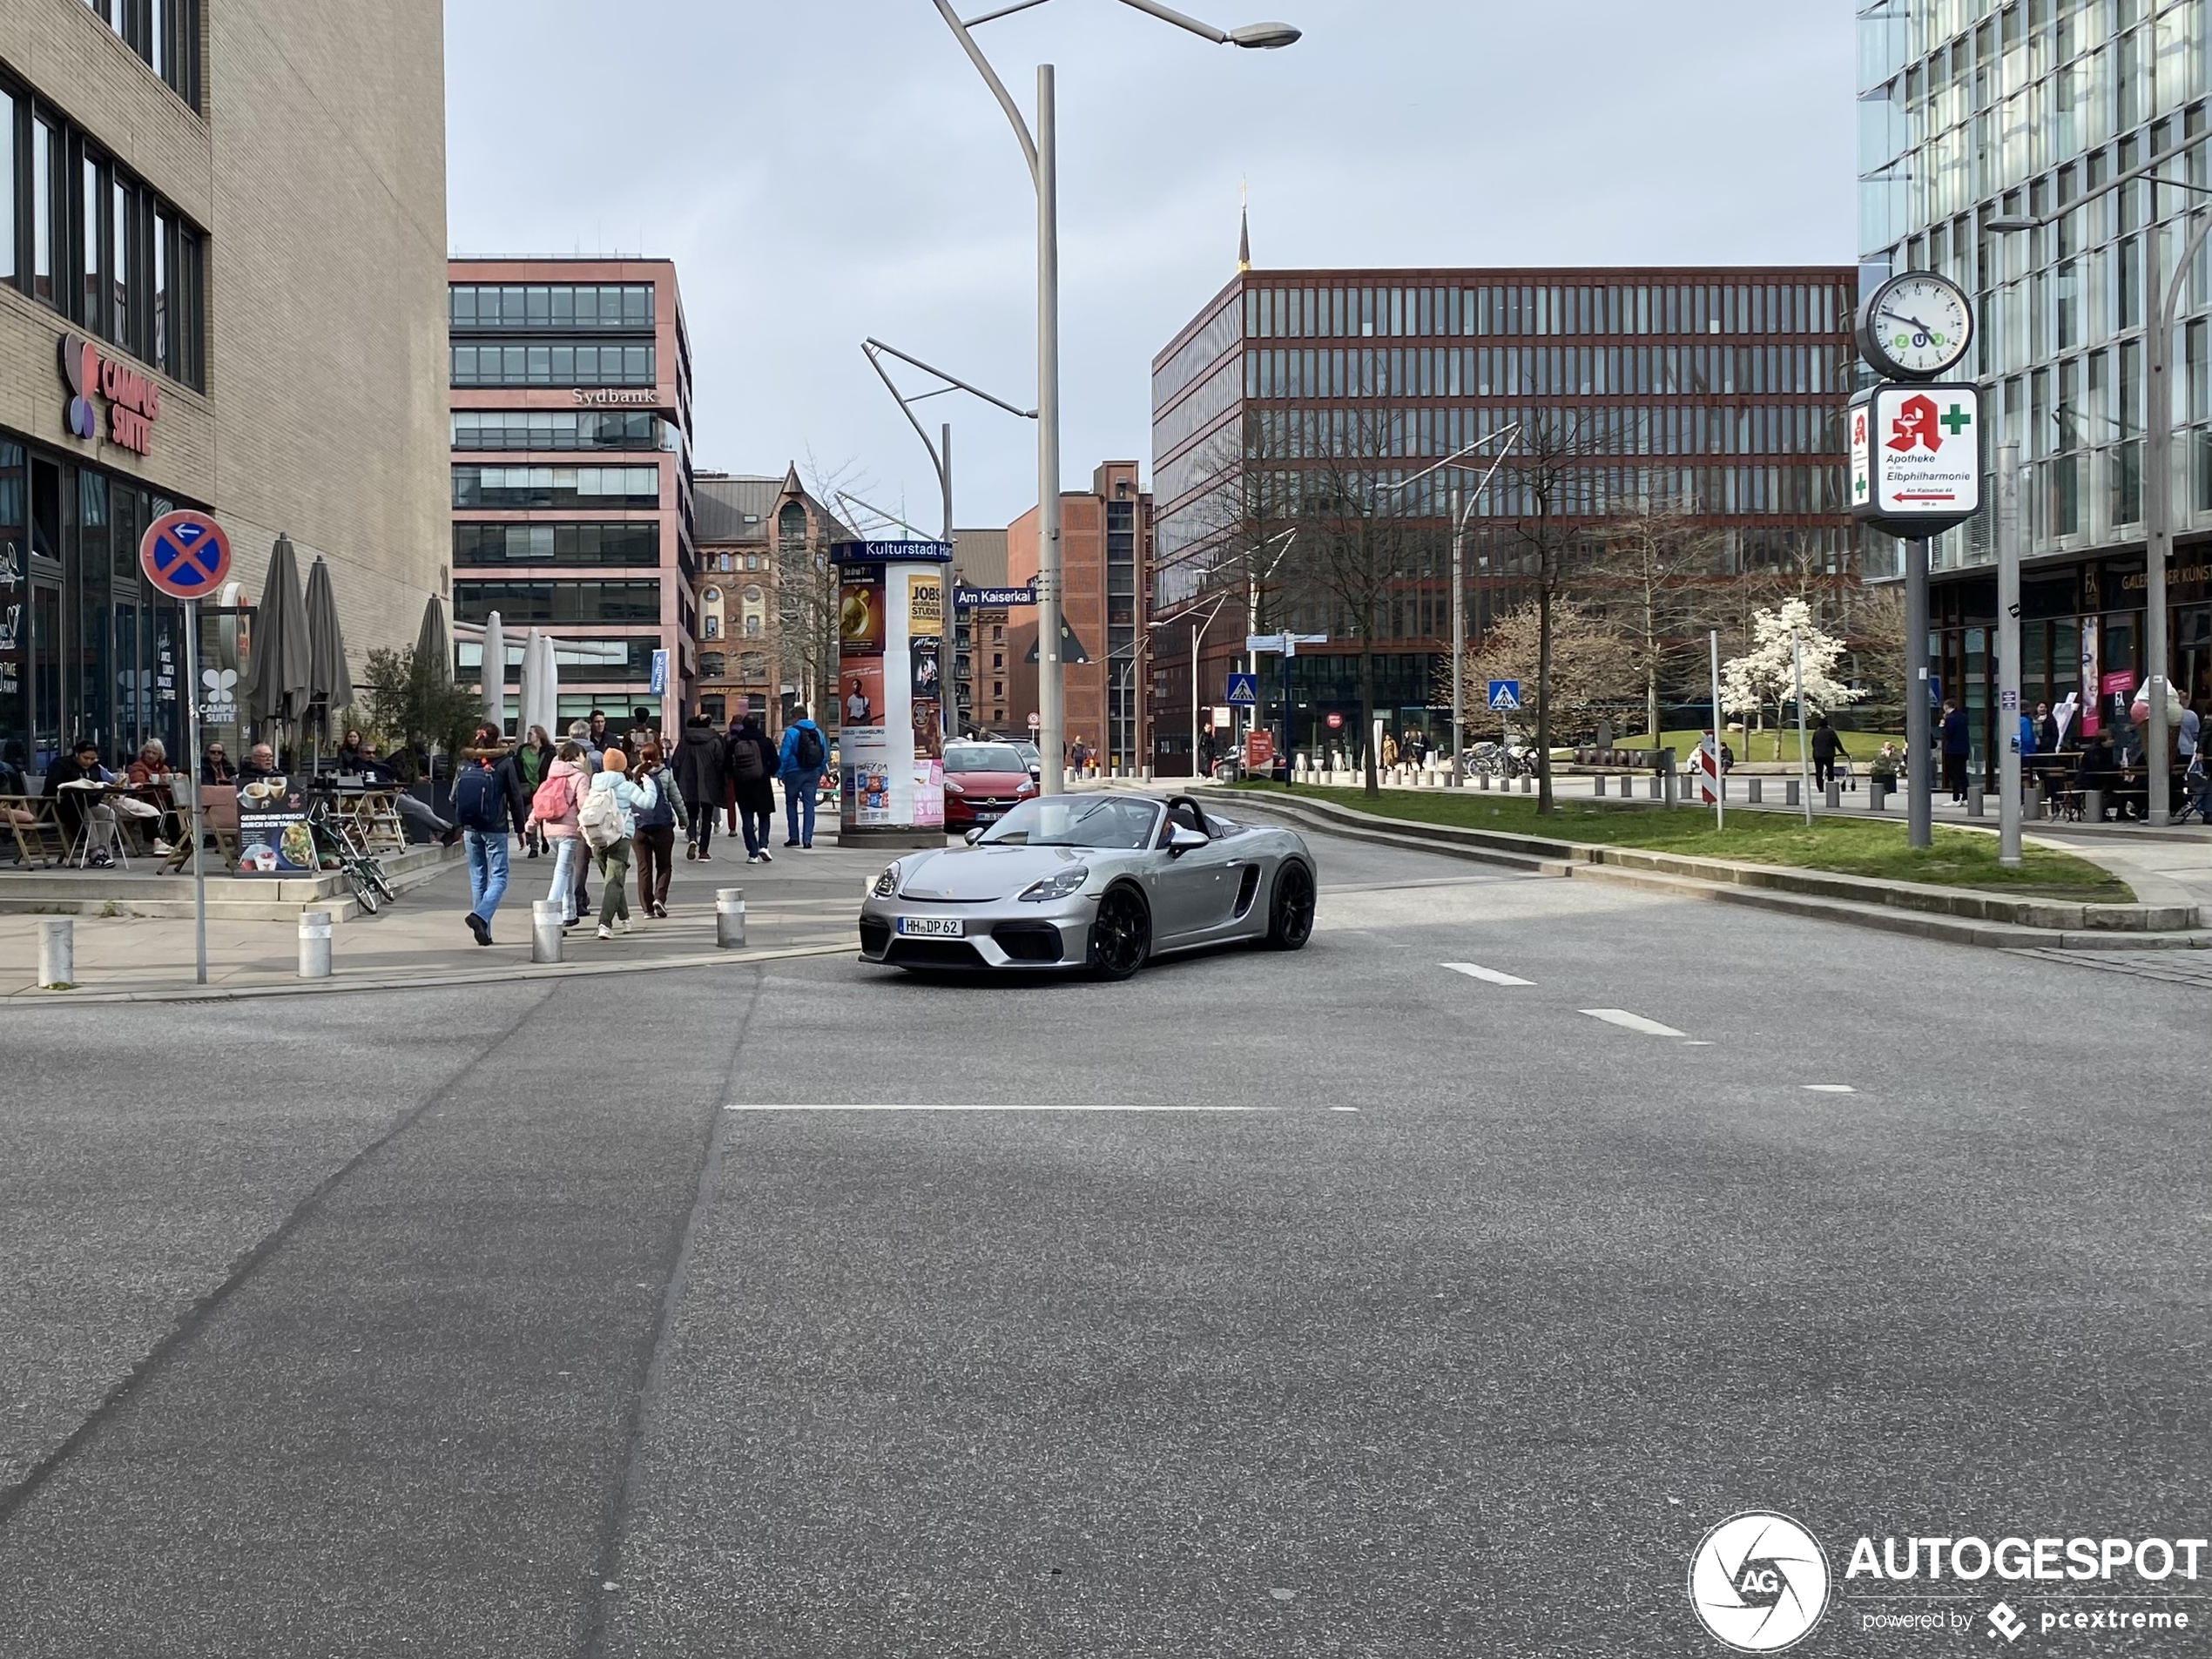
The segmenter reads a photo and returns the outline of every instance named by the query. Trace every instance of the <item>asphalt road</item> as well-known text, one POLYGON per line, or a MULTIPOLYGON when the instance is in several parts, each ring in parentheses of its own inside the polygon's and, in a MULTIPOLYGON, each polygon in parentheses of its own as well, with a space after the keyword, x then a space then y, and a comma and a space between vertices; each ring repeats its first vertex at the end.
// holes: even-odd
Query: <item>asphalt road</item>
MULTIPOLYGON (((1699 1538, 1738 1510, 1780 1510, 1825 1543, 1839 1595, 1798 1653, 1993 1652, 1982 1615, 2002 1595, 2032 1620, 2081 1586, 1839 1581, 1858 1534, 2202 1536, 2209 1482, 2203 989, 1321 840, 1321 927, 1303 954, 1215 955, 1160 966, 1128 984, 921 982, 843 960, 278 1003, 0 1011, 10 1084, 0 1115, 0 1654, 18 1656, 1251 1656, 1715 1654, 1683 1588, 1699 1538), (1864 1633, 1864 1613, 1937 1607, 1967 1615, 1956 1634, 1864 1633)), ((2189 1633, 2079 1638, 2074 1651, 2212 1652, 2210 1598, 2189 1633)), ((825 850, 811 870, 860 882, 871 860, 825 850)))

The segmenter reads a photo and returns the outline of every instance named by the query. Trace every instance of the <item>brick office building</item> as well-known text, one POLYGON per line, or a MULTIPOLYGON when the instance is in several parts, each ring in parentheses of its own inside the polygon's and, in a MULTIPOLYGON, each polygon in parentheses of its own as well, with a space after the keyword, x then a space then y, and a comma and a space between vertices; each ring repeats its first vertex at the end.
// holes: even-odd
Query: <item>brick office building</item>
MULTIPOLYGON (((278 532, 289 533, 304 565, 327 558, 357 674, 368 649, 411 640, 445 563, 445 166, 442 10, 435 0, 374 0, 338 10, 248 0, 13 0, 0 8, 0 757, 36 776, 64 744, 89 737, 112 762, 152 736, 183 752, 181 609, 141 583, 136 553, 144 526, 173 506, 211 509, 232 534, 235 578, 252 604, 278 532)), ((203 659, 212 672, 237 671, 239 631, 205 608, 203 659)), ((227 693, 208 698, 214 735, 231 740, 227 693)))
MULTIPOLYGON (((1154 486, 1158 505, 1150 588, 1153 618, 1204 620, 1197 675, 1202 708, 1220 699, 1229 671, 1243 665, 1250 564, 1234 553, 1251 498, 1275 502, 1287 528, 1301 493, 1352 449, 1378 490, 1516 421, 1572 433, 1576 448, 1561 494, 1562 528, 1588 534, 1642 502, 1673 503, 1716 539, 1719 577, 1805 570, 1839 587, 1855 579, 1857 543, 1844 510, 1840 414, 1853 381, 1854 269, 1825 267, 1244 272, 1211 300, 1154 361, 1154 486)), ((1486 458, 1408 495, 1413 556, 1376 621, 1377 712, 1393 726, 1440 731, 1438 684, 1449 647, 1450 592, 1443 489, 1477 485, 1486 458)), ((1361 709, 1357 649, 1338 606, 1287 590, 1262 591, 1260 631, 1332 634, 1331 645, 1299 654, 1292 677, 1290 745, 1312 750, 1334 713, 1356 734, 1361 709)), ((1470 559, 1466 607, 1470 637, 1533 596, 1531 576, 1510 554, 1513 523, 1528 510, 1526 492, 1508 471, 1477 502, 1469 538, 1501 553, 1487 567, 1470 559)), ((1188 773, 1192 678, 1189 628, 1161 627, 1150 660, 1157 767, 1188 773)), ((1260 678, 1269 723, 1283 727, 1280 680, 1271 661, 1260 678)))
MULTIPOLYGON (((1143 490, 1137 462, 1109 462, 1096 469, 1089 492, 1066 492, 1062 496, 1065 727, 1070 745, 1080 737, 1104 772, 1114 762, 1130 773, 1148 763, 1143 676, 1147 647, 1142 597, 1150 562, 1153 535, 1153 496, 1143 490)), ((1028 716, 1037 709, 1038 624, 1035 610, 1013 612, 1008 631, 1015 725, 1025 730, 1028 716)), ((1032 509, 1008 529, 1008 585, 1031 584, 1037 576, 1037 514, 1032 509)))
MULTIPOLYGON (((1003 605, 961 608, 956 616, 955 691, 962 731, 978 731, 1002 738, 1026 733, 1026 714, 1015 714, 1008 628, 1012 612, 1003 605)), ((980 590, 1008 587, 1008 533, 1002 529, 954 530, 954 578, 955 585, 980 590)))
MULTIPOLYGON (((460 260, 450 264, 453 614, 457 624, 479 624, 497 610, 509 640, 509 726, 518 715, 521 643, 532 626, 553 635, 561 681, 559 718, 564 724, 590 711, 691 706, 697 686, 693 483, 690 455, 691 365, 675 267, 666 260, 460 260), (655 651, 668 652, 665 688, 652 688, 655 651)), ((465 638, 457 648, 462 678, 479 674, 480 648, 465 638)))

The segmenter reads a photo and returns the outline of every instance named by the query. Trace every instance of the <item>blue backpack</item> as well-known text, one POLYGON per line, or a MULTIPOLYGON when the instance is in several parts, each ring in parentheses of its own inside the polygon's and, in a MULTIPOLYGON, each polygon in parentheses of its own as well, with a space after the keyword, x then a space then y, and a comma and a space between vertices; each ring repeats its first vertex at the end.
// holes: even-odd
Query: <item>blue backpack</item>
POLYGON ((455 781, 454 790, 455 820, 464 829, 491 833, 503 827, 503 794, 499 778, 492 769, 477 764, 462 772, 455 781))

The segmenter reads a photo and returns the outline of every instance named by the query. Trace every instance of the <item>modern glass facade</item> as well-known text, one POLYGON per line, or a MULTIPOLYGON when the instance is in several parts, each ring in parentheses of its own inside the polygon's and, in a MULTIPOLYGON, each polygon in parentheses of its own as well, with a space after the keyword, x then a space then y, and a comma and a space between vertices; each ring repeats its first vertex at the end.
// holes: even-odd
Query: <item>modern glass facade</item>
MULTIPOLYGON (((1991 442, 2020 446, 2027 628, 2022 665, 2029 703, 2083 691, 2087 681, 2143 671, 2145 330, 2161 298, 2147 281, 2151 265, 2180 282, 2173 379, 2175 558, 2170 575, 2175 684, 2202 708, 2212 691, 2212 252, 2189 253, 2203 194, 2114 179, 2157 163, 2165 177, 2211 185, 2206 99, 2212 91, 2212 43, 2205 0, 1880 0, 1860 8, 1860 239, 1865 283, 1906 268, 1940 271, 1976 296, 1979 336, 1971 372, 1984 386, 1991 442), (2033 231, 1992 232, 1993 219, 2050 219, 2033 231)), ((1991 514, 1936 540, 1933 667, 1973 714, 1979 752, 1993 754, 1995 597, 1991 514)), ((1870 538, 1869 576, 1896 573, 1897 543, 1870 538)))
MULTIPOLYGON (((1222 292, 1154 363, 1154 492, 1158 509, 1149 595, 1154 619, 1204 603, 1225 583, 1237 589, 1202 640, 1200 686, 1217 685, 1242 651, 1247 614, 1233 523, 1254 499, 1276 503, 1287 526, 1305 495, 1352 462, 1372 489, 1387 492, 1468 445, 1514 425, 1567 435, 1573 453, 1551 508, 1565 530, 1579 531, 1644 506, 1665 506, 1714 534, 1721 576, 1808 570, 1841 583, 1854 574, 1858 541, 1845 515, 1841 415, 1858 370, 1851 334, 1858 280, 1850 267, 1247 273, 1222 292)), ((1449 649, 1450 584, 1445 502, 1454 489, 1474 497, 1470 538, 1501 543, 1533 508, 1526 475, 1504 469, 1483 485, 1489 456, 1436 472, 1402 496, 1414 532, 1411 560, 1369 635, 1378 655, 1421 667, 1378 671, 1392 726, 1431 725, 1437 662, 1449 649)), ((1325 606, 1302 602, 1262 616, 1261 631, 1330 634, 1335 644, 1297 660, 1291 693, 1308 747, 1331 712, 1358 732, 1358 693, 1345 703, 1334 658, 1355 631, 1325 606)), ((1175 770, 1190 739, 1189 632, 1163 629, 1150 665, 1157 764, 1175 770)), ((1532 573, 1503 555, 1468 571, 1469 635, 1532 596, 1532 573)))

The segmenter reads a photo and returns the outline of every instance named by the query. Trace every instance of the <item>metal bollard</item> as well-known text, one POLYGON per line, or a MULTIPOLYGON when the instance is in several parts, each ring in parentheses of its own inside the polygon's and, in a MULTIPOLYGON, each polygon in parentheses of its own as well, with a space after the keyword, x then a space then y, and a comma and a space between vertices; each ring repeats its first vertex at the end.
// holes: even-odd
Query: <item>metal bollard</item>
POLYGON ((298 925, 298 976, 303 979, 330 978, 332 971, 332 919, 329 911, 305 910, 300 914, 298 925))
POLYGON ((41 923, 38 984, 43 988, 54 989, 67 988, 74 986, 73 950, 73 918, 44 919, 41 923))
POLYGON ((746 941, 745 895, 741 887, 717 889, 717 948, 729 949, 744 948, 746 941))
POLYGON ((1596 798, 1602 799, 1607 794, 1608 780, 1602 773, 1594 776, 1595 794, 1596 798))
POLYGON ((1797 807, 1801 806, 1801 792, 1800 780, 1792 779, 1785 781, 1785 806, 1791 807, 1797 807))
POLYGON ((1966 800, 1966 813, 1969 818, 1979 819, 1985 815, 1984 793, 1979 787, 1968 791, 1966 800))
POLYGON ((1829 810, 1840 810, 1842 788, 1841 782, 1831 778, 1825 787, 1825 805, 1829 810))
POLYGON ((2102 824, 2104 810, 2103 791, 2100 789, 2085 789, 2082 792, 2084 820, 2091 824, 2102 824))
POLYGON ((536 964, 560 964, 563 960, 565 902, 559 900, 536 900, 532 903, 532 961, 536 964))
POLYGON ((1524 774, 1521 780, 1521 792, 1527 794, 1534 792, 1534 780, 1532 777, 1524 774))
POLYGON ((1748 781, 1749 805, 1763 805, 1763 780, 1754 777, 1748 781))
POLYGON ((1648 797, 1651 801, 1658 802, 1662 800, 1662 779, 1655 775, 1648 780, 1648 797))

